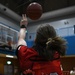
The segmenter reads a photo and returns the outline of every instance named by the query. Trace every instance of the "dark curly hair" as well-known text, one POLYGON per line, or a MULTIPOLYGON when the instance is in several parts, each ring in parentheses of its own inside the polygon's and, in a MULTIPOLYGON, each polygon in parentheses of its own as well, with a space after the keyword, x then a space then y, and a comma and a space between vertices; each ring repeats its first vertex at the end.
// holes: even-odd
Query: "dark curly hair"
POLYGON ((57 52, 61 55, 65 55, 66 47, 66 40, 61 37, 58 37, 54 28, 48 24, 44 25, 41 25, 37 30, 36 38, 35 41, 35 45, 32 47, 40 54, 38 55, 49 60, 51 60, 53 58, 53 54, 55 51, 59 51, 57 52))

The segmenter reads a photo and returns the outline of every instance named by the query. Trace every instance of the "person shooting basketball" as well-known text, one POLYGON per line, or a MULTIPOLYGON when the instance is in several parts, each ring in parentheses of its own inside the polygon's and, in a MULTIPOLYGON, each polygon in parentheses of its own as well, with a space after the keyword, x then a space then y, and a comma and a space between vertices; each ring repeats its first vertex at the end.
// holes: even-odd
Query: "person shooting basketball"
POLYGON ((63 75, 63 73, 61 69, 61 67, 60 56, 61 56, 65 55, 66 47, 66 40, 58 36, 57 35, 55 30, 52 26, 48 24, 44 25, 40 25, 38 29, 37 30, 36 36, 33 47, 29 48, 28 48, 25 40, 24 40, 26 36, 26 30, 28 23, 28 21, 26 15, 23 14, 22 17, 22 21, 21 19, 20 25, 21 29, 20 27, 19 37, 17 51, 17 56, 19 61, 20 67, 21 70, 24 75, 63 75))

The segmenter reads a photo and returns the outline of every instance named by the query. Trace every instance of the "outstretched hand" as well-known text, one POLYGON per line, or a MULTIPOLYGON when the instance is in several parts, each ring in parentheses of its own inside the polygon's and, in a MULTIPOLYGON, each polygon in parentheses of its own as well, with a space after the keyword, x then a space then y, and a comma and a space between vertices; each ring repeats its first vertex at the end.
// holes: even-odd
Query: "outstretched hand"
POLYGON ((22 14, 22 20, 20 22, 20 26, 23 25, 27 26, 28 22, 26 15, 27 14, 22 14))

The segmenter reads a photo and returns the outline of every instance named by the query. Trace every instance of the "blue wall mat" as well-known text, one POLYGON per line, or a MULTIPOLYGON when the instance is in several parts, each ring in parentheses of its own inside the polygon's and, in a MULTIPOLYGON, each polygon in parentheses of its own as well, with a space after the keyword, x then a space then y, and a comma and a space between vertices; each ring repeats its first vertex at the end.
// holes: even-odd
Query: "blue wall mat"
POLYGON ((2 49, 0 47, 0 53, 4 54, 15 55, 15 50, 11 50, 13 51, 2 49))
MULTIPOLYGON (((68 42, 67 46, 66 55, 75 55, 75 35, 71 36, 64 37, 67 41, 68 42)), ((28 47, 32 47, 34 43, 34 41, 26 41, 28 46, 28 47)))
POLYGON ((68 42, 67 47, 66 55, 75 55, 75 35, 71 36, 64 37, 67 41, 68 42))
MULTIPOLYGON (((64 37, 67 41, 68 42, 67 47, 66 55, 75 55, 75 34, 74 36, 70 36, 64 37)), ((0 53, 8 54, 13 55, 15 55, 15 50, 9 51, 1 49, 0 48, 0 53)), ((34 45, 34 41, 26 41, 28 46, 28 47, 32 47, 34 45)))
POLYGON ((27 43, 27 45, 29 48, 33 46, 34 45, 34 41, 26 41, 27 43))

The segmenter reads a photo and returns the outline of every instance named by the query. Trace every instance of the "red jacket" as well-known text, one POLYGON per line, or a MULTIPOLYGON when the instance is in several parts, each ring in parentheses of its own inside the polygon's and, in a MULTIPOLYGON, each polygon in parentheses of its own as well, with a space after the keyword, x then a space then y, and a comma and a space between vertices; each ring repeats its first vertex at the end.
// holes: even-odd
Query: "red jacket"
MULTIPOLYGON (((37 59, 36 56, 38 56, 38 54, 33 48, 29 48, 26 46, 22 46, 18 48, 18 56, 20 67, 21 70, 24 71, 28 69, 32 69, 35 73, 35 75, 63 75, 61 69, 60 64, 61 66, 60 59, 55 60, 51 61, 34 61, 30 60, 34 58, 37 59)), ((56 52, 54 56, 56 58, 60 55, 56 52)), ((39 57, 39 59, 40 59, 40 58, 39 57)))

